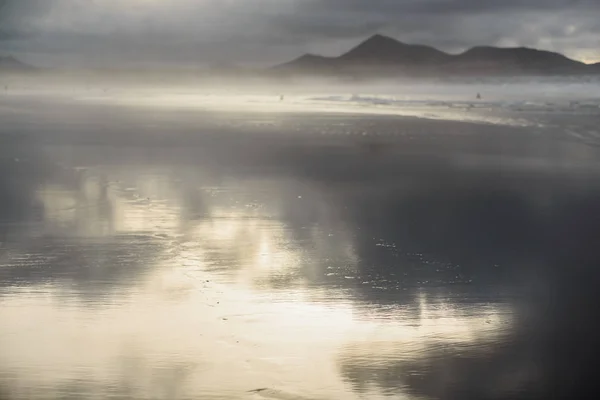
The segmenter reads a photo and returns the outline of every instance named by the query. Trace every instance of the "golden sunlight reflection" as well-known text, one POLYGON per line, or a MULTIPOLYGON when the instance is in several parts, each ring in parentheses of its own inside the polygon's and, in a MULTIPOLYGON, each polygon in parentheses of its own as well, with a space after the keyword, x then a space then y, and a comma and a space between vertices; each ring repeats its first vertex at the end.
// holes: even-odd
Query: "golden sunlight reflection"
MULTIPOLYGON (((256 114, 261 126, 276 126, 275 121, 265 121, 260 114, 303 113, 335 114, 409 116, 439 120, 482 122, 493 124, 512 126, 530 126, 530 122, 518 117, 501 116, 497 114, 477 112, 478 111, 489 111, 490 107, 498 107, 498 104, 481 106, 473 104, 469 98, 462 98, 455 105, 454 102, 424 101, 417 97, 391 96, 375 97, 372 104, 349 100, 352 96, 348 93, 333 93, 288 94, 283 102, 278 91, 271 94, 250 94, 241 92, 227 93, 209 93, 205 90, 189 90, 183 91, 166 88, 160 91, 124 91, 105 96, 92 96, 88 94, 78 97, 82 101, 94 104, 112 104, 135 108, 149 108, 159 110, 226 112, 250 112, 256 114)), ((253 121, 244 121, 244 123, 251 125, 253 121)))
MULTIPOLYGON (((510 310, 497 305, 473 304, 464 308, 422 290, 414 304, 401 304, 387 308, 353 295, 353 286, 320 288, 310 284, 328 274, 327 265, 341 259, 350 275, 358 266, 356 244, 342 221, 333 220, 295 233, 277 207, 285 203, 275 191, 264 191, 278 182, 238 182, 216 194, 198 182, 170 185, 172 172, 167 170, 155 174, 141 173, 134 184, 115 171, 80 174, 77 183, 54 183, 40 187, 37 193, 44 210, 44 224, 50 234, 56 234, 57 226, 74 228, 75 247, 84 236, 109 237, 127 247, 138 237, 153 238, 155 256, 142 258, 108 258, 111 248, 93 247, 95 262, 122 270, 143 267, 131 281, 132 287, 119 289, 109 296, 86 298, 86 286, 75 289, 51 279, 26 288, 16 284, 0 296, 0 372, 11 371, 16 374, 12 392, 39 397, 44 387, 76 377, 93 385, 89 397, 109 395, 109 388, 119 388, 139 396, 155 395, 159 398, 189 398, 200 393, 208 398, 224 393, 228 398, 244 398, 250 390, 269 387, 300 398, 360 398, 339 375, 339 359, 353 354, 364 363, 377 363, 379 358, 417 359, 431 343, 476 345, 491 342, 510 329, 510 310), (183 217, 191 191, 202 198, 202 215, 189 219, 183 217), (19 392, 25 388, 37 388, 38 392, 19 392), (282 281, 286 290, 277 290, 282 281)), ((85 276, 90 285, 110 282, 106 278, 85 276)), ((319 199, 304 188, 302 200, 319 199)), ((27 254, 33 245, 22 243, 20 252, 27 254)), ((314 209, 327 206, 319 202, 314 209)))

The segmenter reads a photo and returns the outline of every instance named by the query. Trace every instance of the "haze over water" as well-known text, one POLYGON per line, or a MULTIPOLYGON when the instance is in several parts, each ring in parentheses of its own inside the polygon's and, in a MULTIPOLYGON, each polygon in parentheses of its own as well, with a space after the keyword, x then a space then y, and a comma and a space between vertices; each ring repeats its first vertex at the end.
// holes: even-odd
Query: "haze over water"
POLYGON ((438 399, 569 398, 593 386, 598 350, 596 320, 600 225, 599 110, 596 86, 582 84, 589 91, 579 97, 559 95, 495 99, 487 89, 481 102, 475 102, 474 94, 436 93, 409 97, 406 92, 289 94, 282 102, 278 92, 251 96, 203 94, 112 92, 98 87, 81 93, 16 89, 0 96, 0 399, 336 399, 431 398, 438 399))

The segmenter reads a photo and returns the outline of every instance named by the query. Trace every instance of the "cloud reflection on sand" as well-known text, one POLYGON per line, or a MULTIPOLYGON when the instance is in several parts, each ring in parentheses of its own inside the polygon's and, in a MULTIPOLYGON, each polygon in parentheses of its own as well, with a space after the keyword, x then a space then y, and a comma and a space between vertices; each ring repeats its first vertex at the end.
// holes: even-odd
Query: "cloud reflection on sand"
POLYGON ((8 120, 29 130, 28 141, 0 149, 5 168, 0 170, 0 232, 2 251, 0 258, 0 380, 8 398, 105 397, 108 393, 145 398, 246 398, 262 387, 274 398, 381 398, 391 394, 451 398, 465 391, 485 397, 499 386, 524 397, 542 392, 569 363, 571 353, 584 360, 593 359, 594 340, 588 310, 593 309, 596 253, 590 240, 598 233, 597 155, 581 144, 560 142, 515 129, 430 121, 356 117, 350 121, 355 128, 378 132, 405 131, 374 152, 362 136, 322 135, 323 129, 345 129, 349 116, 314 117, 284 116, 276 120, 286 129, 297 125, 301 134, 247 124, 212 132, 212 118, 202 126, 202 115, 113 110, 109 119, 104 108, 85 109, 96 124, 72 127, 60 117, 68 112, 40 116, 48 131, 38 132, 33 121, 8 120), (551 352, 557 342, 569 352, 551 352), (171 127, 168 120, 189 116, 171 127), (447 128, 462 133, 448 138, 447 128), (532 379, 523 383, 522 370, 532 379), (140 128, 124 132, 122 126, 140 128))

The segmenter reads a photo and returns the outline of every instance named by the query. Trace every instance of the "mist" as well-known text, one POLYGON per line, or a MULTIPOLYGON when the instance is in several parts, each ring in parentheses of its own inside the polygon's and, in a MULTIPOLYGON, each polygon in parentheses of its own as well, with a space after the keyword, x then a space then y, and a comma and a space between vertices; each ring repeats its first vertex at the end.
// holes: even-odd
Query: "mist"
POLYGON ((600 78, 597 49, 599 10, 598 1, 538 1, 239 0, 0 0, 0 400, 103 399, 372 399, 574 399, 593 389, 600 348, 596 333, 600 255, 596 244, 600 228, 600 78))
MULTIPOLYGON (((209 111, 234 113, 255 112, 263 114, 308 113, 356 113, 367 115, 409 116, 430 119, 467 121, 502 125, 540 127, 547 126, 562 116, 579 116, 582 121, 591 118, 600 103, 600 78, 593 76, 558 76, 489 77, 467 78, 456 77, 436 78, 354 79, 298 76, 276 77, 268 76, 261 70, 242 73, 201 71, 129 70, 89 70, 85 69, 3 74, 0 78, 1 94, 5 100, 16 99, 26 104, 28 100, 36 101, 39 96, 75 103, 152 108, 163 110, 209 111)), ((590 132, 581 132, 588 137, 590 132)))

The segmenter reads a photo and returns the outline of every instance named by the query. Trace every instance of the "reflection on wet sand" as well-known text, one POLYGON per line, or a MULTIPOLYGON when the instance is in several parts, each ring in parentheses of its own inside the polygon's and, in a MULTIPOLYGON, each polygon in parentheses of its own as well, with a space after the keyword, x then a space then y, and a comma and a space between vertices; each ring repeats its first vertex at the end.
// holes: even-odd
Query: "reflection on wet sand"
MULTIPOLYGON (((488 156, 481 159, 450 153, 411 154, 407 138, 371 157, 340 139, 312 144, 284 139, 236 144, 227 138, 196 146, 157 148, 143 143, 129 148, 94 145, 22 145, 16 162, 13 149, 1 152, 0 190, 3 194, 0 211, 0 398, 258 398, 293 399, 382 398, 391 395, 443 398, 542 398, 553 390, 562 396, 586 384, 596 347, 592 315, 598 255, 591 238, 599 236, 600 189, 589 151, 577 167, 546 158, 547 164, 518 164, 488 156)), ((474 140, 472 155, 480 156, 484 139, 474 140)))

